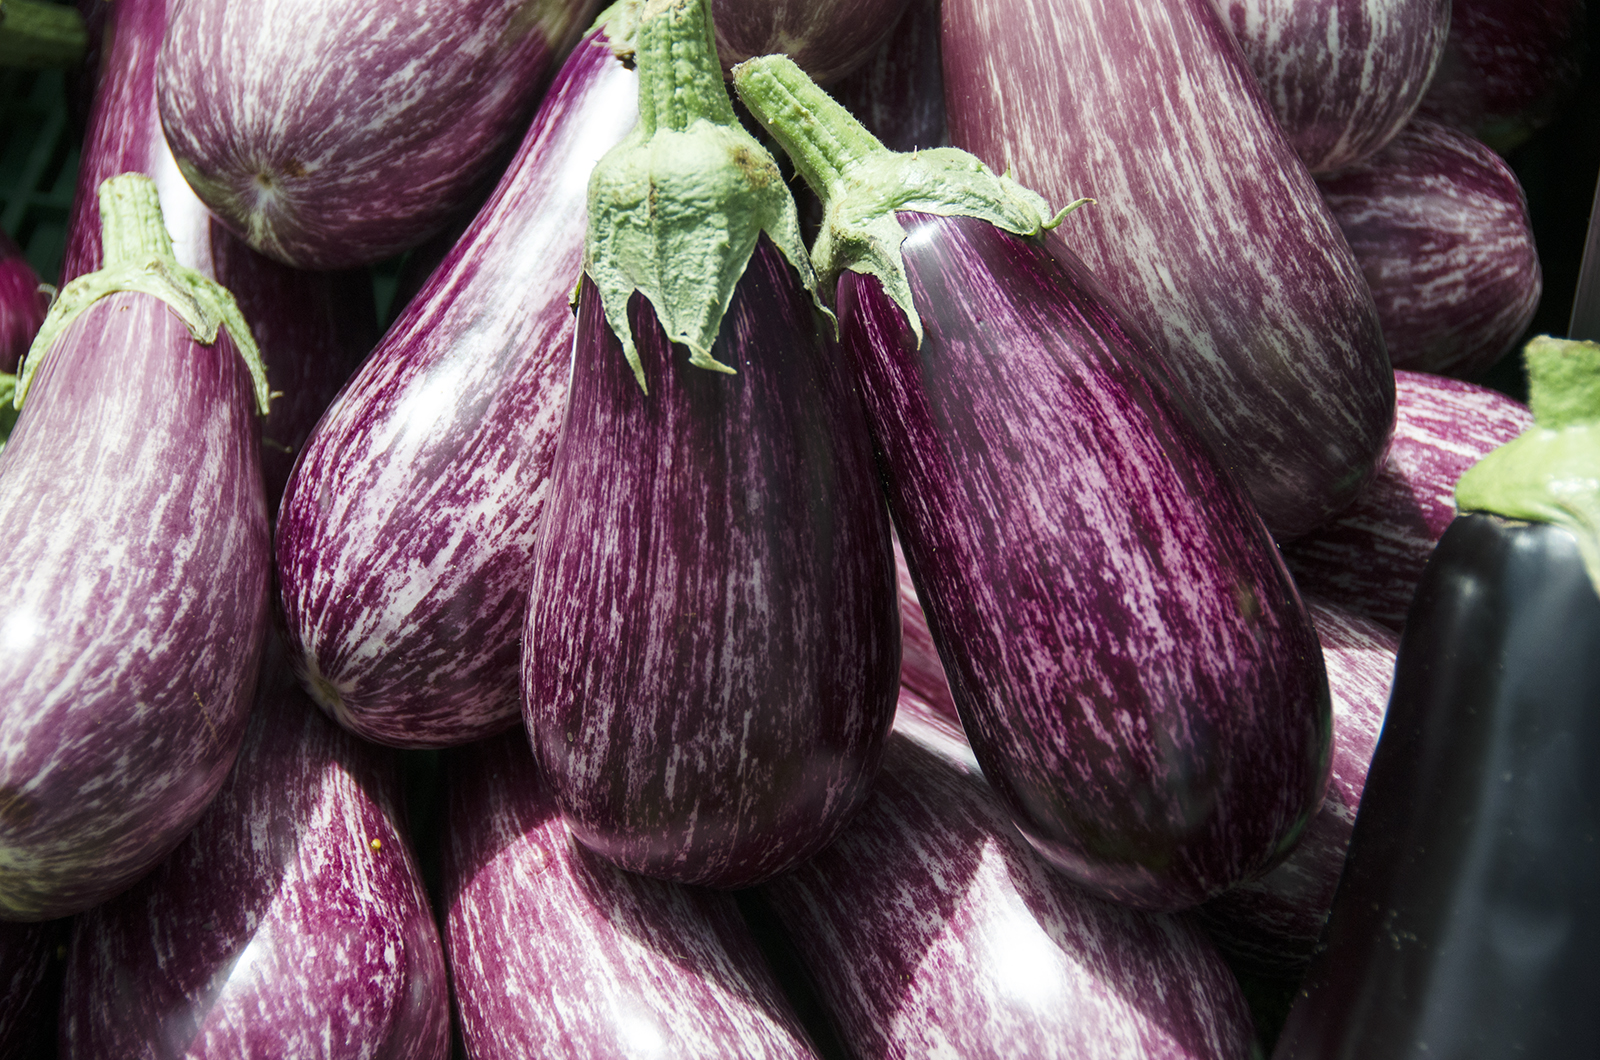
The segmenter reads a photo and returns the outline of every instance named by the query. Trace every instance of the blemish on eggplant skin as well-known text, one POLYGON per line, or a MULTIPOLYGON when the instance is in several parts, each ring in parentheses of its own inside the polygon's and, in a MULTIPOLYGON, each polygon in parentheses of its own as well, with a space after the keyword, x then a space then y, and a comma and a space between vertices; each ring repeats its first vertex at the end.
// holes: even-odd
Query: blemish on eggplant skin
POLYGON ((34 800, 12 785, 0 786, 0 823, 13 827, 20 828, 28 826, 37 815, 37 806, 34 800))
POLYGON ((290 177, 302 177, 306 175, 306 170, 300 161, 292 157, 290 157, 281 164, 280 168, 283 173, 290 177))
POLYGON ((1252 587, 1242 580, 1235 582, 1232 588, 1232 593, 1236 607, 1247 623, 1253 625, 1259 622, 1262 612, 1260 600, 1252 587))

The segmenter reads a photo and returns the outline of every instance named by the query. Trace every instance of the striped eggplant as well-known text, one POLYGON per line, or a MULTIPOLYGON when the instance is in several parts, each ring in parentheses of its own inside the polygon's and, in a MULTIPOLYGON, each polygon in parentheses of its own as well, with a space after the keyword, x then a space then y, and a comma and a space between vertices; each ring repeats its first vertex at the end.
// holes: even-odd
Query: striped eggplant
POLYGON ((1333 767, 1327 794, 1298 845, 1284 862, 1262 877, 1235 887, 1199 907, 1196 913, 1213 939, 1234 962, 1259 975, 1292 977, 1303 973, 1332 906, 1368 768, 1377 743, 1389 697, 1398 643, 1396 632, 1342 608, 1308 595, 1305 599, 1319 634, 1333 702, 1333 767))
POLYGON ((32 341, 43 319, 49 298, 40 292, 40 279, 20 247, 5 232, 0 232, 0 373, 14 374, 23 355, 32 341))
POLYGON ((1279 540, 1299 536, 1345 507, 1375 470, 1393 422, 1393 390, 1378 319, 1358 265, 1313 182, 1278 124, 1212 0, 944 0, 941 48, 952 142, 1057 202, 1085 195, 1095 200, 1055 234, 1152 333, 1164 362, 1188 395, 1206 438, 1245 487, 1279 540))
POLYGON ((233 771, 200 822, 164 862, 130 890, 74 918, 63 994, 60 1039, 63 1060, 123 1057, 259 1060, 443 1060, 449 1053, 449 996, 442 945, 401 821, 399 773, 392 754, 341 731, 305 698, 281 650, 268 651, 260 688, 233 771))
POLYGON ((298 268, 330 269, 375 263, 423 241, 473 194, 502 145, 520 133, 550 73, 593 7, 587 0, 424 0, 356 5, 320 0, 282 0, 242 5, 213 0, 190 0, 176 10, 157 65, 157 94, 162 121, 182 174, 221 221, 261 253, 298 268))
POLYGON ((911 0, 713 0, 717 49, 724 71, 750 57, 776 52, 787 54, 820 81, 833 82, 865 64, 887 37, 911 0))
POLYGON ((813 1057, 813 1051, 728 894, 655 880, 621 871, 573 842, 520 732, 452 750, 445 756, 449 827, 441 908, 461 1036, 473 1060, 524 1058, 534 1042, 542 1055, 591 1058, 693 1057, 699 1060, 813 1057))
POLYGON ((1586 0, 1452 0, 1451 28, 1441 64, 1419 108, 1419 114, 1469 131, 1502 153, 1511 151, 1552 120, 1582 79, 1586 53, 1586 0))
POLYGON ((939 51, 939 0, 912 0, 889 36, 864 65, 832 87, 831 93, 889 148, 900 151, 948 144, 939 51))
POLYGON ((952 698, 948 681, 902 548, 896 537, 894 544, 898 596, 901 616, 902 643, 901 686, 937 710, 939 714, 959 725, 959 713, 952 698))
POLYGON ((772 157, 737 122, 717 61, 707 0, 647 4, 638 32, 640 124, 594 168, 571 387, 543 520, 538 529, 523 658, 524 720, 562 813, 580 841, 625 869, 679 881, 736 888, 784 871, 827 844, 865 799, 892 719, 900 652, 890 533, 865 418, 815 298, 794 202, 772 157))
POLYGON ((978 1060, 1003 1057, 1160 1060, 1206 1057, 1243 1059, 1251 1054, 1253 1027, 1237 983, 1203 933, 1184 918, 1136 911, 1089 896, 1052 872, 1018 836, 957 735, 918 719, 927 707, 909 706, 903 701, 875 793, 855 822, 826 851, 760 889, 800 954, 852 1055, 862 1060, 893 1057, 956 1056, 978 1060))
POLYGON ((141 172, 155 181, 177 260, 232 290, 264 356, 272 389, 279 394, 262 426, 262 467, 270 512, 277 507, 296 452, 339 387, 378 338, 370 278, 363 272, 315 273, 284 266, 254 252, 216 222, 179 173, 161 130, 155 95, 156 59, 174 0, 118 0, 102 13, 106 26, 68 229, 61 276, 63 282, 98 269, 101 263, 96 190, 104 179, 125 172, 141 172))
POLYGON ((1313 174, 1331 173, 1365 160, 1394 138, 1416 110, 1445 50, 1451 10, 1450 0, 1337 0, 1328 4, 1293 0, 1220 0, 1219 5, 1249 66, 1300 159, 1313 174))
POLYGON ((106 181, 100 194, 107 267, 64 286, 23 366, 21 417, 0 458, 0 584, 7 586, 0 633, 0 918, 36 921, 76 913, 117 894, 156 864, 191 828, 228 774, 242 735, 268 621, 270 543, 259 461, 259 412, 266 404, 265 378, 241 318, 224 291, 173 261, 153 183, 140 175, 106 181))
POLYGON ((782 56, 741 64, 734 81, 743 102, 780 142, 827 205, 828 225, 814 252, 823 279, 835 277, 843 343, 867 406, 897 532, 972 749, 1025 836, 1081 884, 1108 897, 1153 909, 1189 906, 1265 869, 1291 845, 1321 798, 1328 767, 1329 701, 1313 626, 1258 514, 1160 383, 1148 343, 1071 252, 1041 237, 1048 217, 1041 199, 953 148, 893 155, 782 56))
POLYGON ((440 747, 488 735, 515 723, 520 714, 519 653, 532 570, 531 543, 544 507, 567 384, 575 324, 568 301, 582 262, 585 181, 596 160, 624 136, 636 116, 637 76, 615 57, 604 31, 589 36, 567 60, 502 183, 461 240, 397 319, 306 444, 278 517, 275 545, 281 605, 296 665, 319 704, 348 728, 370 739, 397 746, 440 747))
POLYGON ((1515 438, 1532 421, 1528 407, 1498 391, 1447 377, 1401 370, 1396 372, 1397 420, 1393 440, 1379 473, 1343 515, 1313 533, 1284 546, 1284 559, 1302 591, 1328 600, 1399 633, 1428 556, 1456 513, 1451 494, 1461 473, 1493 449, 1515 438))
POLYGON ((1525 195, 1515 172, 1492 149, 1469 134, 1422 118, 1409 123, 1380 153, 1318 183, 1361 266, 1373 295, 1393 366, 1473 379, 1511 350, 1532 320, 1542 292, 1542 274, 1525 195))

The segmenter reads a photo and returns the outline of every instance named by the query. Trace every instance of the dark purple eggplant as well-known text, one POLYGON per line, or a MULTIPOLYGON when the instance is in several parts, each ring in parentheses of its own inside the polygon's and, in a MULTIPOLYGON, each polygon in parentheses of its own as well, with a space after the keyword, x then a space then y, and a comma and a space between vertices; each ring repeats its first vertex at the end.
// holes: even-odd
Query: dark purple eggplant
POLYGON ((812 1057, 812 1049, 751 938, 732 895, 645 878, 621 871, 574 842, 519 732, 451 751, 446 759, 449 822, 443 893, 443 920, 462 1040, 473 1060, 508 1060, 525 1056, 536 1042, 542 1055, 601 1059, 651 1056, 739 1060, 812 1057))
POLYGON ((115 1057, 259 1060, 443 1060, 449 1052, 449 992, 441 942, 402 823, 398 766, 391 753, 356 739, 328 721, 303 695, 280 650, 269 652, 256 702, 233 771, 202 819, 172 854, 133 888, 74 918, 63 996, 60 1037, 63 1060, 115 1057))
POLYGON ((0 231, 0 373, 15 374, 19 363, 42 323, 49 300, 47 294, 41 294, 39 277, 23 252, 9 236, 0 231))
POLYGON ((897 539, 894 543, 897 585, 901 618, 902 657, 900 678, 902 687, 937 710, 940 714, 959 726, 959 713, 954 703, 942 662, 902 549, 897 539))
POLYGON ((1452 0, 1451 27, 1443 59, 1417 113, 1468 131, 1503 153, 1513 150, 1550 121, 1581 80, 1585 59, 1586 0, 1452 0))
POLYGON ((1399 632, 1427 559, 1456 513, 1451 494, 1461 473, 1491 450, 1519 435, 1532 420, 1527 407, 1499 391, 1446 377, 1402 370, 1396 372, 1397 418, 1393 440, 1380 471, 1344 514, 1312 533, 1283 547, 1285 561, 1302 591, 1323 598, 1399 632))
POLYGON ((523 646, 524 720, 562 813, 580 842, 625 868, 681 882, 740 887, 782 872, 827 844, 865 799, 892 719, 900 654, 890 533, 863 412, 814 298, 794 202, 772 157, 738 125, 717 64, 707 0, 650 4, 639 29, 640 123, 594 170, 571 389, 534 552, 534 573, 523 646))
POLYGON ((819 81, 833 82, 862 66, 882 44, 908 5, 908 0, 713 0, 717 48, 724 70, 752 56, 780 52, 787 54, 819 81))
POLYGON ((945 145, 950 141, 945 114, 939 47, 939 0, 912 0, 888 38, 864 65, 832 88, 832 94, 891 150, 902 151, 945 145))
POLYGON ((1295 150, 1312 174, 1332 173, 1365 160, 1394 138, 1416 110, 1444 51, 1450 22, 1451 0, 1342 0, 1311 4, 1296 0, 1223 0, 1218 6, 1295 150))
POLYGON ((0 918, 37 921, 72 914, 108 899, 149 870, 180 841, 224 781, 242 735, 269 616, 270 543, 258 454, 265 381, 241 318, 224 292, 173 262, 152 181, 132 174, 101 186, 106 268, 64 286, 23 367, 21 416, 0 458, 0 583, 7 585, 0 637, 0 858, 0 918), (167 299, 146 292, 164 282, 175 291, 167 299))
POLYGON ((1398 635, 1389 629, 1335 605, 1307 596, 1306 602, 1318 630, 1333 702, 1333 767, 1326 796, 1299 843, 1284 862, 1260 878, 1239 885, 1199 907, 1197 914, 1224 953, 1253 974, 1284 977, 1302 975, 1328 915, 1343 867, 1367 772, 1381 729, 1393 677, 1398 635))
POLYGON ((1054 201, 1095 199, 1054 234, 1152 334, 1168 371, 1179 381, 1211 446, 1244 486, 1278 539, 1298 537, 1348 505, 1379 463, 1393 419, 1392 379, 1371 295, 1338 226, 1276 120, 1212 0, 944 0, 941 49, 951 141, 1054 201))
POLYGON ((286 264, 319 270, 375 263, 423 241, 471 196, 500 147, 521 131, 552 69, 593 8, 587 0, 429 0, 373 6, 313 0, 240 6, 213 0, 191 0, 176 11, 157 65, 157 91, 162 123, 184 176, 219 219, 257 250, 286 264))
POLYGON ((1511 167, 1488 146, 1467 133, 1419 118, 1372 158, 1318 182, 1372 290, 1393 366, 1472 379, 1497 362, 1521 338, 1537 307, 1542 289, 1542 273, 1523 189, 1511 167))
POLYGON ((1042 239, 1044 203, 955 149, 892 155, 781 56, 739 66, 734 81, 744 103, 785 148, 828 208, 827 238, 816 249, 819 275, 837 278, 843 342, 868 411, 897 533, 973 751, 1025 836, 1081 884, 1109 897, 1153 909, 1189 906, 1265 869, 1291 846, 1320 800, 1328 769, 1329 697, 1314 629, 1262 520, 1158 380, 1148 343, 1070 251, 1042 239), (1018 235, 998 226, 1010 210, 1018 235))
POLYGON ((468 230, 381 341, 305 446, 279 515, 275 544, 281 603, 296 664, 319 705, 362 736, 396 746, 437 747, 478 739, 515 723, 520 714, 519 653, 532 570, 531 545, 544 505, 567 386, 574 330, 569 298, 582 264, 586 179, 596 160, 625 135, 636 116, 637 77, 615 57, 603 32, 588 37, 567 60, 501 185, 468 230))
POLYGON ((1203 933, 1186 919, 1131 910, 1084 894, 1053 873, 1018 836, 958 737, 922 723, 903 706, 873 796, 855 822, 831 846, 795 870, 764 885, 760 891, 790 935, 852 1055, 860 1059, 927 1056, 1054 1058, 1233 1058, 1249 1057, 1254 1029, 1237 983, 1203 933))

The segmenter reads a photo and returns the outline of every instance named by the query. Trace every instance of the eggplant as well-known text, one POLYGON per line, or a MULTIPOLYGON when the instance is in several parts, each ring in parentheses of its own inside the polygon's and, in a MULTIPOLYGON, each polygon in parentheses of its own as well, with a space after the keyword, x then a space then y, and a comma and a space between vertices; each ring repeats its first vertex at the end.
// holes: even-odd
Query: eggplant
POLYGON ((194 829, 157 868, 132 888, 73 919, 60 1026, 61 1057, 308 1058, 383 1060, 441 1060, 449 1054, 449 993, 443 949, 404 826, 398 765, 393 754, 342 732, 303 696, 280 648, 269 652, 241 749, 227 781, 194 829))
POLYGON ((892 150, 905 151, 948 144, 948 130, 945 116, 939 48, 939 0, 913 0, 902 15, 890 35, 862 67, 834 86, 831 94, 892 150))
POLYGON ((1476 377, 1499 361, 1524 333, 1539 304, 1543 277, 1523 188, 1511 167, 1485 144, 1466 133, 1422 118, 1410 122, 1385 148, 1359 165, 1322 180, 1319 185, 1361 266, 1375 300, 1393 366, 1466 378, 1476 377))
POLYGON ((1394 672, 1398 634, 1345 609, 1308 595, 1305 599, 1319 634, 1333 701, 1333 767, 1326 796, 1299 843, 1285 861, 1260 878, 1240 884, 1199 907, 1195 913, 1219 947, 1235 966, 1268 978, 1294 978, 1303 975, 1334 899, 1372 754, 1382 726, 1394 672))
POLYGON ((1345 513, 1313 533, 1283 546, 1283 556, 1300 589, 1378 622, 1399 633, 1430 553, 1456 514, 1452 494, 1460 474, 1491 450, 1512 440, 1532 423, 1527 406, 1496 390, 1443 376, 1396 370, 1397 420, 1393 439, 1380 472, 1345 513))
POLYGON ((41 293, 39 277, 20 247, 6 233, 0 232, 0 373, 15 374, 19 363, 42 323, 49 301, 47 293, 41 293))
POLYGON ((1301 3, 1294 0, 1223 0, 1218 6, 1297 154, 1312 174, 1334 173, 1369 158, 1397 135, 1417 109, 1444 52, 1450 22, 1451 0, 1343 0, 1333 3, 1301 3))
POLYGON ((1600 344, 1538 337, 1525 350, 1534 426, 1463 473, 1457 488, 1458 515, 1428 562, 1401 639, 1388 715, 1374 755, 1332 913, 1273 1056, 1281 1058, 1345 1057, 1594 1056, 1600 1048, 1600 1018, 1592 1002, 1600 967, 1600 848, 1593 840, 1600 786, 1591 764, 1600 736, 1600 494, 1597 490, 1600 344))
POLYGON ((725 71, 749 57, 783 51, 820 81, 833 82, 861 67, 883 43, 911 0, 713 0, 716 48, 725 71))
POLYGON ((1238 477, 1279 540, 1293 539, 1329 519, 1353 500, 1380 460, 1394 419, 1392 378, 1372 297, 1339 228, 1270 109, 1212 0, 944 0, 941 48, 951 142, 1055 201, 1094 198, 1055 234, 1148 330, 1223 464, 1238 477))
POLYGON ((65 285, 24 364, 18 394, 22 414, 0 460, 1 581, 8 589, 0 631, 0 808, 0 918, 41 921, 76 913, 112 897, 150 869, 182 839, 226 778, 243 732, 269 616, 270 542, 258 454, 259 422, 267 397, 264 373, 242 320, 226 292, 174 262, 153 182, 133 173, 101 185, 106 268, 65 285))
POLYGON ((157 95, 163 127, 184 177, 215 215, 254 249, 290 266, 314 269, 346 268, 379 262, 423 241, 472 195, 500 147, 523 130, 550 72, 593 7, 587 0, 435 0, 374 6, 299 0, 241 6, 213 0, 192 0, 176 11, 157 61, 157 95))
POLYGON ((532 542, 548 496, 548 479, 565 402, 575 326, 568 299, 582 264, 586 176, 600 156, 623 138, 636 116, 637 76, 619 61, 604 30, 594 32, 568 58, 502 183, 467 231, 385 335, 305 445, 279 513, 275 542, 280 600, 295 662, 317 702, 343 725, 369 739, 401 747, 440 747, 484 737, 516 723, 520 716, 519 657, 532 571, 532 542))
POLYGON ((801 1058, 816 1055, 743 922, 732 894, 655 880, 621 871, 574 842, 520 732, 507 734, 449 751, 445 758, 449 822, 442 909, 462 1041, 475 1060, 523 1057, 536 1042, 542 1055, 581 1057, 801 1058))
POLYGON ((959 727, 959 713, 953 700, 947 678, 912 576, 898 539, 893 544, 895 557, 898 597, 901 616, 902 659, 900 677, 902 689, 909 691, 959 727))
POLYGON ((919 1056, 1075 1058, 1249 1057, 1254 1031, 1239 986, 1203 933, 1184 918, 1136 911, 1091 897, 1052 872, 1017 835, 958 737, 918 721, 919 709, 904 692, 884 767, 867 807, 835 843, 794 871, 764 884, 759 891, 790 936, 852 1055, 860 1059, 919 1056))
POLYGON ((814 248, 819 274, 836 284, 842 339, 868 412, 897 532, 972 749, 1025 837, 1080 884, 1107 897, 1148 908, 1181 909, 1265 869, 1292 845, 1320 800, 1328 769, 1330 702, 1314 629, 1260 517, 1162 384, 1148 342, 1075 257, 1040 237, 1048 218, 1040 199, 951 148, 893 155, 781 56, 741 64, 734 81, 743 102, 785 148, 828 208, 825 236, 814 248))
POLYGON ((794 202, 771 156, 737 123, 718 65, 706 0, 651 4, 639 29, 640 125, 594 169, 571 387, 535 552, 522 652, 524 721, 562 814, 581 843, 626 869, 680 882, 738 888, 789 869, 832 839, 867 795, 893 715, 900 648, 889 528, 864 415, 815 303, 794 202))

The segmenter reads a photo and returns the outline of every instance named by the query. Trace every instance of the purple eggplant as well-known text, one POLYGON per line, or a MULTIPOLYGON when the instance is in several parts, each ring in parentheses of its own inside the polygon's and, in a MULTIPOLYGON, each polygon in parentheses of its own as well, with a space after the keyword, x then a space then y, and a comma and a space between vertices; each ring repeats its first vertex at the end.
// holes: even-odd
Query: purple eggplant
POLYGON ((296 664, 317 701, 346 727, 371 739, 398 746, 441 747, 486 736, 515 723, 520 714, 519 651, 532 574, 531 545, 545 502, 567 384, 574 329, 569 299, 582 262, 585 182, 596 160, 625 135, 636 116, 637 76, 613 55, 608 37, 598 32, 579 45, 561 71, 503 182, 473 224, 381 341, 305 446, 279 513, 275 544, 281 603, 296 664))
POLYGON ((278 506, 296 452, 340 386, 376 341, 376 316, 369 277, 364 272, 316 273, 287 267, 254 252, 215 221, 178 172, 160 127, 155 95, 156 58, 174 0, 118 0, 105 15, 107 28, 78 176, 62 269, 63 282, 101 267, 95 195, 100 182, 119 173, 140 172, 156 181, 178 261, 207 275, 233 292, 263 354, 273 390, 280 393, 262 427, 262 467, 270 512, 278 506))
POLYGON ((972 748, 1025 836, 1080 883, 1106 896, 1153 909, 1192 905, 1268 867, 1291 845, 1320 799, 1328 768, 1329 701, 1314 628, 1259 516, 1158 380, 1148 343, 1070 251, 1040 238, 1047 219, 1041 200, 951 148, 892 155, 781 56, 739 66, 734 83, 747 107, 783 145, 828 208, 829 227, 816 261, 823 278, 836 276, 843 341, 871 421, 896 529, 972 748), (1016 235, 994 220, 1014 215, 1016 235))
POLYGON ((1312 174, 1331 173, 1365 160, 1395 137, 1416 110, 1444 51, 1450 22, 1451 0, 1342 0, 1311 4, 1296 0, 1222 0, 1219 6, 1295 151, 1312 174))
POLYGON ((1531 321, 1542 292, 1541 268, 1523 188, 1509 165, 1488 146, 1467 133, 1420 118, 1412 122, 1380 152, 1360 164, 1320 181, 1320 187, 1361 266, 1375 300, 1391 362, 1395 367, 1467 378, 1479 375, 1512 349, 1531 321))
POLYGON ((40 292, 40 280, 24 253, 8 235, 0 231, 0 373, 14 374, 23 355, 32 341, 43 319, 49 298, 40 292))
POLYGON ((939 49, 939 0, 913 0, 890 35, 864 66, 831 88, 832 94, 891 150, 904 151, 948 144, 939 49))
POLYGON ((1188 396, 1206 438, 1247 490, 1277 538, 1290 539, 1318 525, 1349 504, 1381 459, 1393 418, 1392 379, 1371 294, 1337 225, 1269 107, 1211 0, 944 0, 941 49, 952 142, 1057 202, 1087 196, 1096 200, 1055 233, 1152 334, 1164 363, 1188 396))
POLYGON ((8 586, 0 628, 0 805, 0 918, 37 921, 78 912, 115 895, 155 865, 191 828, 228 774, 242 735, 268 621, 270 543, 259 461, 259 411, 265 407, 265 380, 241 317, 222 290, 175 263, 150 180, 130 174, 105 183, 100 194, 107 267, 64 286, 23 367, 21 417, 0 458, 0 582, 8 586))
POLYGON ((500 148, 522 130, 552 67, 592 8, 586 0, 441 0, 361 6, 318 0, 242 5, 213 0, 191 0, 176 11, 157 64, 157 92, 162 121, 180 169, 196 192, 224 224, 262 253, 297 268, 332 269, 375 263, 423 241, 475 192, 500 148))
POLYGON ((1304 972, 1333 902, 1367 772, 1381 730, 1393 676, 1399 637, 1395 632, 1340 607, 1309 596, 1305 599, 1317 628, 1328 673, 1333 705, 1333 767, 1327 794, 1303 837, 1289 857, 1266 875, 1233 888, 1198 908, 1197 913, 1215 941, 1232 959, 1257 974, 1291 976, 1304 972))
POLYGON ((1315 532, 1284 547, 1284 557, 1300 588, 1400 632, 1427 558, 1457 512, 1451 498, 1458 476, 1486 454, 1517 436, 1532 422, 1528 407, 1496 390, 1446 377, 1403 371, 1396 371, 1397 421, 1393 440, 1381 470, 1346 513, 1315 532))
POLYGON ((450 837, 445 859, 443 920, 462 1039, 474 1060, 500 1060, 527 1056, 530 1043, 538 1043, 542 1055, 594 1058, 657 1056, 736 1059, 812 1057, 814 1052, 760 955, 731 895, 649 879, 621 871, 574 843, 520 732, 450 751, 446 761, 450 837))
POLYGON ((791 937, 852 1054, 860 1059, 925 1056, 1063 1058, 1232 1058, 1250 1056, 1254 1028, 1237 983, 1203 933, 1186 919, 1131 910, 1086 895, 1052 872, 1016 834, 997 800, 973 767, 965 744, 902 708, 873 797, 858 818, 833 845, 794 871, 760 888, 791 937))
POLYGON ((111 1057, 336 1060, 441 1060, 448 1055, 450 1022, 447 975, 440 938, 401 823, 398 768, 391 753, 358 740, 331 723, 304 697, 281 651, 269 652, 255 706, 231 775, 196 827, 158 868, 125 893, 74 918, 62 1005, 61 1054, 65 1060, 111 1057))
POLYGON ((772 157, 737 122, 717 64, 707 0, 649 4, 638 30, 640 124, 594 171, 571 389, 534 552, 534 572, 523 649, 524 720, 562 813, 580 842, 625 868, 681 882, 735 887, 785 871, 828 843, 866 797, 893 715, 900 650, 890 534, 865 418, 815 298, 794 202, 772 157))
POLYGON ((896 538, 894 546, 902 634, 901 685, 944 717, 959 725, 959 715, 924 611, 902 549, 896 538))
POLYGON ((819 81, 833 82, 862 66, 882 44, 908 5, 909 0, 713 0, 717 48, 724 70, 752 56, 780 52, 787 54, 819 81))

